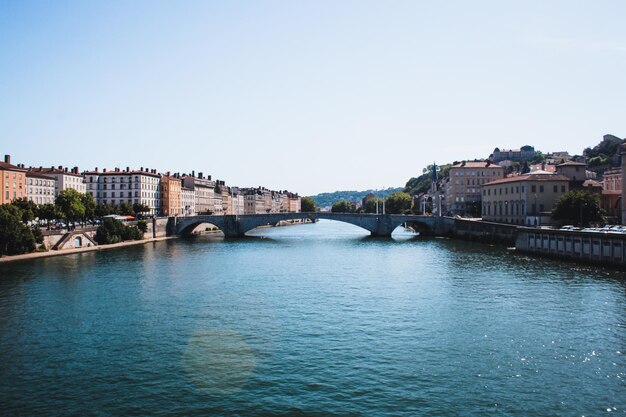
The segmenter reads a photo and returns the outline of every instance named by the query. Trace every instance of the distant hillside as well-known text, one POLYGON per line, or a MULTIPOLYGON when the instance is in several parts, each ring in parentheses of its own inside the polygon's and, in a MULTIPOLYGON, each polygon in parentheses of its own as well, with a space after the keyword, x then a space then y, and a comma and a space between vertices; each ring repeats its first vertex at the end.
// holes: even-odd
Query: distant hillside
POLYGON ((317 195, 309 196, 314 199, 318 207, 332 206, 335 202, 345 200, 351 202, 360 202, 367 194, 372 193, 378 196, 384 196, 386 197, 395 192, 402 191, 404 188, 389 188, 385 190, 348 191, 338 191, 330 193, 321 193, 317 195))
POLYGON ((583 154, 587 159, 587 163, 592 171, 595 167, 606 168, 616 167, 620 165, 620 146, 625 140, 610 134, 606 134, 600 143, 592 148, 590 147, 584 149, 583 154))

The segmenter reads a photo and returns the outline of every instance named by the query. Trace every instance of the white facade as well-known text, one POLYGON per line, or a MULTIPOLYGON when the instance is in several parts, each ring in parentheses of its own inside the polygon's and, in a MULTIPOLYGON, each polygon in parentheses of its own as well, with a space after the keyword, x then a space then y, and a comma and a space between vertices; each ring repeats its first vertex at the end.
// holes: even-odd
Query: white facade
POLYGON ((55 196, 58 196, 61 191, 68 189, 73 189, 81 193, 86 193, 86 187, 83 176, 78 171, 78 166, 71 169, 60 167, 55 167, 45 168, 41 167, 37 168, 29 168, 29 171, 33 173, 46 175, 55 178, 55 196))
POLYGON ((48 176, 41 174, 29 172, 26 173, 27 189, 27 199, 39 205, 44 204, 54 204, 55 202, 56 181, 54 177, 48 176))
POLYGON ((182 216, 192 216, 196 215, 196 196, 194 190, 186 187, 181 187, 181 196, 182 216))
POLYGON ((94 198, 98 204, 118 205, 123 203, 132 204, 139 203, 148 206, 149 210, 148 214, 155 215, 159 215, 161 210, 159 189, 160 183, 160 177, 155 170, 148 170, 130 171, 127 167, 127 171, 121 171, 117 169, 113 171, 94 171, 85 173, 86 186, 87 190, 94 198))

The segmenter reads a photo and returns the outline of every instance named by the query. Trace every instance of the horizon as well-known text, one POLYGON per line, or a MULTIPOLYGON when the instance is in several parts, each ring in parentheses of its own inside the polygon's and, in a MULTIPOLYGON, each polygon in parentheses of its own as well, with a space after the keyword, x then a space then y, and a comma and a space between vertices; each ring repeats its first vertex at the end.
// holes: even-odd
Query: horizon
POLYGON ((0 65, 0 132, 4 145, 1 151, 26 166, 78 166, 82 169, 149 166, 161 172, 203 172, 230 185, 292 191, 304 196, 336 191, 400 187, 430 164, 486 158, 496 148, 517 148, 528 144, 544 152, 567 151, 574 155, 600 142, 606 133, 624 138, 626 43, 626 29, 621 21, 626 5, 619 1, 504 4, 497 2, 429 4, 410 2, 317 2, 312 4, 269 2, 220 3, 216 2, 64 2, 4 2, 0 7, 0 52, 5 58, 0 65))

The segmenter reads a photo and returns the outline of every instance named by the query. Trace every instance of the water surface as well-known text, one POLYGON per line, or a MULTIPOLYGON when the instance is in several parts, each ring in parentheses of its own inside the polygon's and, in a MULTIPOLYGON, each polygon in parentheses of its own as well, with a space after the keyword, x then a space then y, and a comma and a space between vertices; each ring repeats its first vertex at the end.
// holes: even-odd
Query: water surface
POLYGON ((209 238, 169 241, 113 250, 0 265, 0 409, 3 415, 46 416, 92 415, 233 416, 408 416, 503 415, 565 416, 624 415, 626 411, 626 315, 625 276, 620 272, 515 255, 498 247, 441 239, 373 239, 354 226, 322 220, 317 224, 254 231, 256 239, 228 240, 209 238))

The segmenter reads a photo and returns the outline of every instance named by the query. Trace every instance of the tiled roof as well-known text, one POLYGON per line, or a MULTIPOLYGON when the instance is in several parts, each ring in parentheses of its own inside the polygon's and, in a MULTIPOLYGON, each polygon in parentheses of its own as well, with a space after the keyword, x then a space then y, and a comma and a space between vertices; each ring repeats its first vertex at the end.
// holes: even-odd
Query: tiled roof
POLYGON ((29 171, 26 173, 26 177, 30 177, 43 179, 52 180, 56 180, 54 177, 42 174, 37 172, 29 171))
POLYGON ((161 174, 137 170, 132 171, 105 171, 107 172, 101 171, 86 171, 82 174, 87 175, 140 175, 144 175, 161 178, 161 174))
POLYGON ((558 167, 565 166, 585 166, 588 164, 578 162, 570 161, 557 165, 558 167))
POLYGON ((485 184, 482 186, 487 186, 505 183, 508 183, 524 181, 569 181, 569 179, 563 175, 551 174, 546 174, 542 173, 538 174, 534 174, 530 174, 520 175, 516 176, 503 178, 485 184))
POLYGON ((6 170, 25 171, 27 170, 14 165, 4 162, 0 162, 0 169, 6 170))
POLYGON ((465 161, 467 162, 457 164, 452 167, 453 168, 503 168, 500 166, 490 161, 465 161))
POLYGON ((49 168, 42 167, 36 168, 30 167, 32 168, 28 168, 29 172, 34 172, 46 174, 60 174, 74 176, 78 177, 82 177, 82 174, 73 172, 69 169, 66 171, 63 169, 55 168, 57 167, 53 168, 47 167, 49 168))

